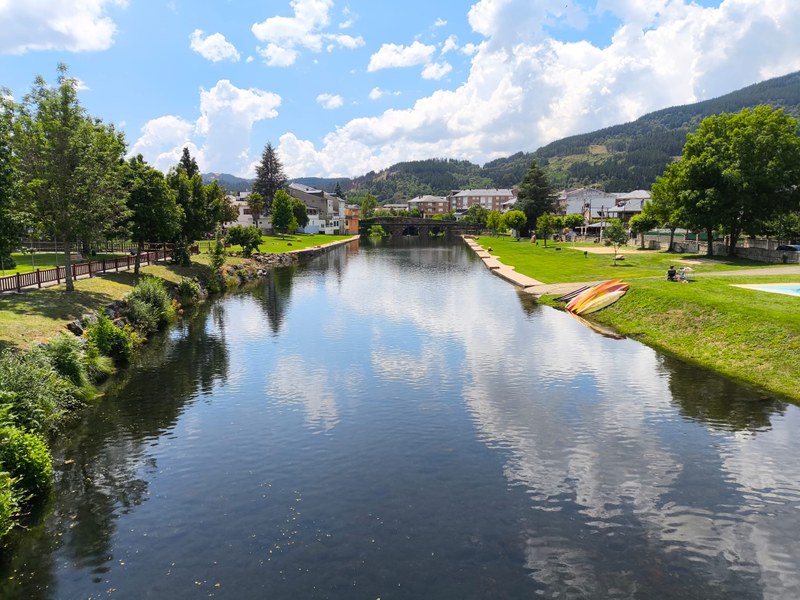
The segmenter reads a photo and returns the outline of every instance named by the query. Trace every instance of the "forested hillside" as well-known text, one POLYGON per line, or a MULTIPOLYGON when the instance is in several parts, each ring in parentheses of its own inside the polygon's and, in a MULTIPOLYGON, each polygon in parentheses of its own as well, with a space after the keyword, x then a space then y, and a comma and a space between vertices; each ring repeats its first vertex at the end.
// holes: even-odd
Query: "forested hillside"
MULTIPOLYGON (((491 187, 508 188, 520 183, 532 160, 536 159, 557 187, 591 185, 613 192, 648 189, 669 163, 680 155, 688 132, 693 131, 705 117, 724 112, 735 112, 761 104, 785 108, 790 114, 800 117, 800 71, 753 85, 717 98, 693 104, 668 108, 647 114, 632 122, 565 138, 551 143, 533 152, 519 152, 509 157, 490 161, 482 167, 467 161, 443 158, 403 162, 377 172, 370 172, 358 178, 300 178, 295 181, 333 192, 337 182, 348 196, 373 195, 381 202, 397 201, 425 194, 444 195, 454 189, 491 187)), ((235 192, 240 188, 229 188, 223 175, 219 175, 220 185, 235 192)), ((247 180, 232 177, 231 185, 246 185, 247 180)))

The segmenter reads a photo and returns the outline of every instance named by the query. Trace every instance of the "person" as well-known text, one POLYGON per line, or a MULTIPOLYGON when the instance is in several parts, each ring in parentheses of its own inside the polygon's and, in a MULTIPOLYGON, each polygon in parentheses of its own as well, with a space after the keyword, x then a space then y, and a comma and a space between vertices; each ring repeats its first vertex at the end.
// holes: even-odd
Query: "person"
POLYGON ((677 271, 675 270, 674 265, 670 265, 670 266, 667 272, 667 280, 670 281, 676 281, 677 271))

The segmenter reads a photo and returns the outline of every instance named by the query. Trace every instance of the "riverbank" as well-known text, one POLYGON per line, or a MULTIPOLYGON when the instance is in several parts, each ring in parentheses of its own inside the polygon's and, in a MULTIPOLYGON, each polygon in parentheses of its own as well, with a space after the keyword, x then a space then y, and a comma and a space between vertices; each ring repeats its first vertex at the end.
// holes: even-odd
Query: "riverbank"
POLYGON ((800 278, 796 267, 777 267, 722 257, 714 261, 698 256, 622 248, 624 261, 614 268, 611 255, 591 252, 587 249, 549 243, 548 249, 528 243, 486 236, 474 241, 484 250, 492 248, 488 259, 515 269, 520 274, 543 281, 544 286, 519 286, 526 292, 536 295, 541 303, 563 309, 563 303, 555 302, 555 297, 564 291, 603 279, 623 278, 631 283, 630 292, 614 305, 592 315, 592 319, 659 350, 796 402, 800 402, 800 298, 734 287, 741 283, 798 282, 800 278), (670 264, 692 266, 694 280, 687 284, 667 282, 663 274, 670 264))
MULTIPOLYGON (((67 293, 63 285, 17 293, 0 295, 0 350, 7 348, 27 349, 36 344, 41 343, 65 330, 66 324, 87 314, 100 311, 107 305, 124 298, 130 293, 137 280, 132 271, 124 271, 75 281, 75 292, 67 293)), ((287 245, 283 251, 255 255, 250 259, 233 256, 226 257, 226 262, 223 268, 226 287, 233 287, 256 277, 264 269, 312 258, 334 247, 351 242, 359 236, 355 236, 297 249, 287 245)), ((192 265, 187 267, 165 263, 142 267, 141 273, 159 278, 169 287, 175 287, 183 277, 207 281, 211 273, 207 253, 192 256, 192 265)))

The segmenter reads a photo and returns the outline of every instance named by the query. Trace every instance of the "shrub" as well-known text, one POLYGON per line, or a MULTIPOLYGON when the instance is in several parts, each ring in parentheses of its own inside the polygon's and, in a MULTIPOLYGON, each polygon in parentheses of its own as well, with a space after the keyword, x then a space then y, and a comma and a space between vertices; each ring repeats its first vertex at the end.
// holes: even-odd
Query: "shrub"
POLYGON ((112 358, 101 353, 93 342, 87 341, 83 358, 87 374, 90 380, 95 383, 101 382, 115 372, 114 362, 112 358))
POLYGON ((186 305, 195 303, 200 296, 200 289, 199 285, 195 280, 187 278, 181 278, 176 290, 178 298, 181 303, 186 305))
POLYGON ((121 361, 129 361, 133 355, 135 343, 135 338, 129 330, 116 327, 106 315, 101 315, 98 322, 90 327, 87 334, 89 342, 94 345, 99 352, 116 360, 121 361))
POLYGON ((79 388, 88 387, 89 381, 83 358, 83 350, 81 341, 73 335, 63 333, 58 336, 49 340, 47 344, 42 347, 42 351, 48 358, 58 374, 65 378, 79 388))
POLYGON ((10 531, 13 526, 13 521, 18 512, 18 503, 13 487, 13 480, 9 473, 0 471, 0 541, 10 531))
POLYGON ((7 352, 0 357, 0 388, 6 393, 2 403, 10 407, 8 412, 15 425, 30 431, 45 432, 54 429, 64 412, 81 406, 76 386, 58 374, 52 364, 43 352, 14 353, 7 352))
POLYGON ((140 300, 153 308, 158 318, 158 327, 165 325, 173 318, 174 314, 171 303, 170 297, 161 280, 153 277, 145 277, 139 281, 127 297, 129 304, 131 300, 140 300))
POLYGON ((13 487, 17 494, 17 498, 24 502, 33 499, 41 499, 49 489, 52 479, 52 457, 43 439, 37 434, 25 432, 15 427, 8 427, 0 430, 0 469, 9 473, 14 479, 13 487))
POLYGON ((255 226, 246 226, 237 225, 230 228, 227 233, 226 240, 233 245, 240 245, 242 248, 242 252, 245 257, 250 257, 253 250, 257 249, 261 242, 261 230, 255 226))
POLYGON ((128 297, 125 314, 130 322, 141 332, 146 335, 158 330, 161 319, 157 309, 141 299, 134 297, 128 297))

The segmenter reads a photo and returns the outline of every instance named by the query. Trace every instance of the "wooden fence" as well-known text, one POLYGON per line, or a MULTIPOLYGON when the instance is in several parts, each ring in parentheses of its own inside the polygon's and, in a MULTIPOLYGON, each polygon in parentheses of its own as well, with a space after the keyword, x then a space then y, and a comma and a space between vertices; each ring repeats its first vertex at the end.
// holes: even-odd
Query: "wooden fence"
MULTIPOLYGON (((0 293, 11 291, 21 292, 25 288, 41 288, 44 284, 52 282, 61 283, 66 277, 66 271, 64 265, 46 269, 37 269, 31 272, 23 273, 18 273, 0 278, 0 293)), ((74 279, 87 275, 91 277, 97 274, 130 269, 135 265, 136 256, 128 254, 114 259, 105 259, 72 264, 72 274, 74 279)), ((149 264, 172 257, 173 249, 161 249, 141 253, 140 258, 140 264, 144 265, 149 264)))

